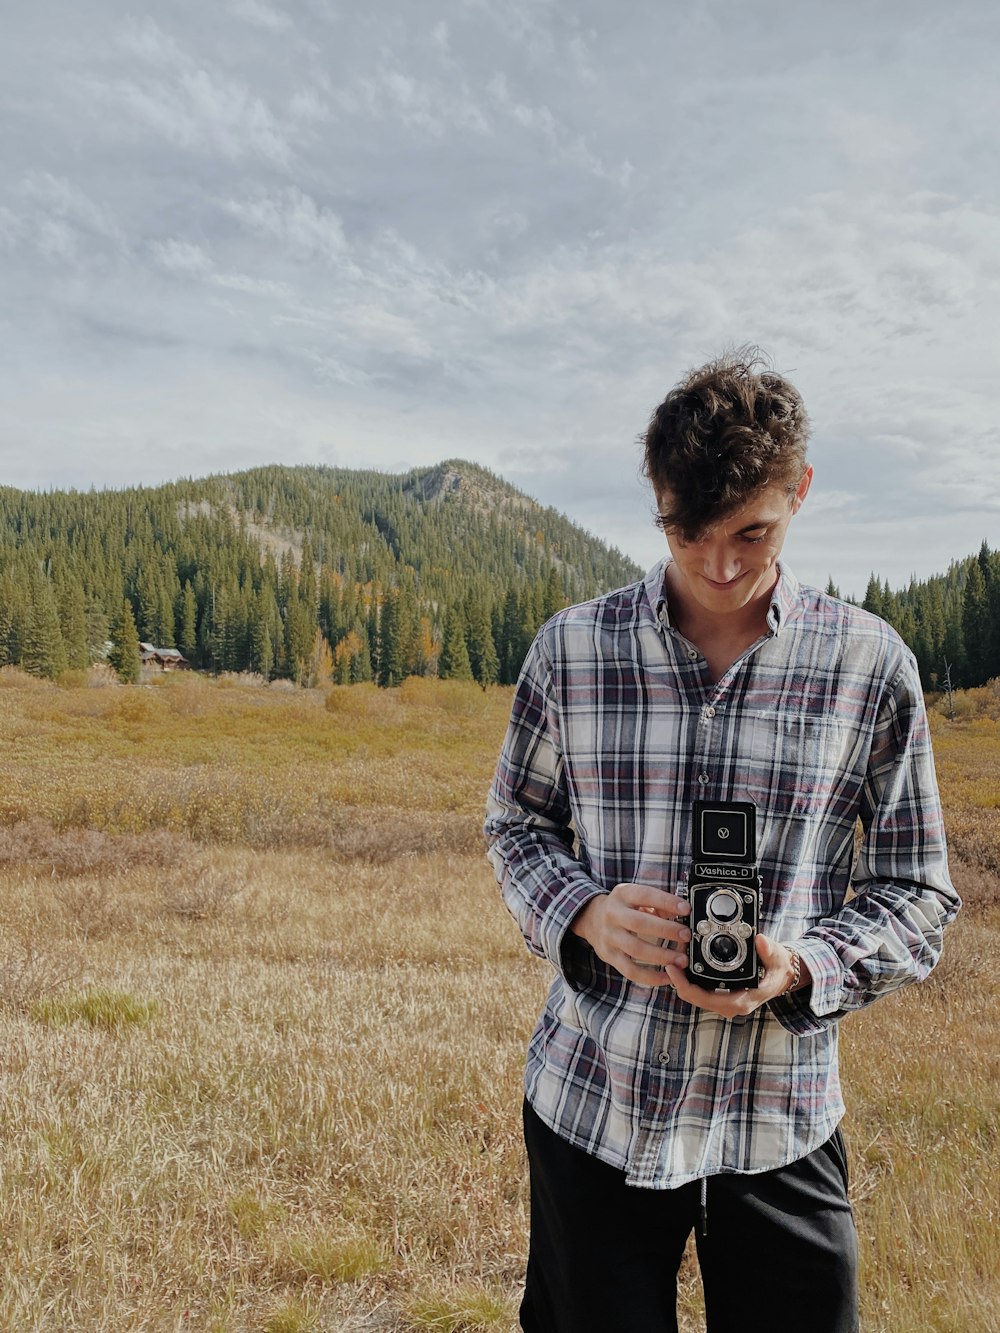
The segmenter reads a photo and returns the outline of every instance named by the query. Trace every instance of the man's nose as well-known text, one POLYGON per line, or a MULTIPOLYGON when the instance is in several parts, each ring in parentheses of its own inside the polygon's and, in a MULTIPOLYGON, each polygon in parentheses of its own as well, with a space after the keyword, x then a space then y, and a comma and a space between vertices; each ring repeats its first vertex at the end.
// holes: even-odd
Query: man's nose
POLYGON ((704 554, 706 576, 716 582, 723 583, 728 582, 740 572, 740 562, 737 552, 728 545, 709 545, 704 554))

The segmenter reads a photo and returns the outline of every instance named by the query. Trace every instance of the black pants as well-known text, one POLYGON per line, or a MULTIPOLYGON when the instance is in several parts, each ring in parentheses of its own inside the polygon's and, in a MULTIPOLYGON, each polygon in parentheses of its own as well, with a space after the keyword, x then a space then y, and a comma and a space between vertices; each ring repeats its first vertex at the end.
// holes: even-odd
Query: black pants
POLYGON ((757 1175, 719 1175, 708 1178, 705 1235, 700 1232, 700 1181, 669 1191, 627 1186, 624 1174, 554 1135, 525 1102, 524 1125, 531 1176, 531 1239, 521 1325, 525 1333, 676 1333, 676 1276, 689 1233, 694 1227, 705 1298, 708 1333, 768 1333, 793 1328, 815 1333, 857 1333, 857 1241, 847 1193, 847 1162, 839 1130, 815 1152, 788 1166, 757 1175))

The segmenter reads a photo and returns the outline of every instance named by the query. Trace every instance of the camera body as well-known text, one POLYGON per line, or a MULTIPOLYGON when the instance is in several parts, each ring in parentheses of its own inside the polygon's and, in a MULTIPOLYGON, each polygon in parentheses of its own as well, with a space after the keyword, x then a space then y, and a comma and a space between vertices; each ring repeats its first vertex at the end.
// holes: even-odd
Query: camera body
POLYGON ((695 801, 693 824, 693 862, 689 885, 690 914, 688 921, 692 934, 689 946, 688 979, 702 988, 719 991, 755 988, 763 971, 754 946, 759 920, 762 883, 756 859, 756 806, 753 802, 695 801))

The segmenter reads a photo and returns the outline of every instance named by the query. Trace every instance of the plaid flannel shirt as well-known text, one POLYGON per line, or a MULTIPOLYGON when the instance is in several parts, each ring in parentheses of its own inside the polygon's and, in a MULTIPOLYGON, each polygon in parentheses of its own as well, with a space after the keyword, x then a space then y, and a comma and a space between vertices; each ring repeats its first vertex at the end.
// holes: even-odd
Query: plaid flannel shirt
POLYGON ((489 858, 530 950, 553 964, 555 975, 527 1054, 526 1096, 540 1117, 561 1137, 625 1172, 633 1185, 668 1189, 717 1172, 762 1172, 801 1158, 826 1141, 844 1113, 837 1062, 837 1020, 907 982, 925 977, 939 958, 943 929, 961 905, 949 878, 943 824, 920 684, 912 655, 890 626, 872 615, 799 584, 782 566, 762 636, 713 684, 704 657, 669 622, 662 561, 636 584, 559 613, 542 627, 525 661, 488 805, 489 858), (744 1018, 726 1019, 681 1002, 672 990, 629 983, 568 928, 586 902, 625 881, 684 891, 690 863, 694 798, 753 800, 757 805, 758 860, 764 883, 760 930, 797 950, 812 976, 812 987, 783 996, 744 1018), (855 829, 859 816, 865 833, 855 864, 855 829))

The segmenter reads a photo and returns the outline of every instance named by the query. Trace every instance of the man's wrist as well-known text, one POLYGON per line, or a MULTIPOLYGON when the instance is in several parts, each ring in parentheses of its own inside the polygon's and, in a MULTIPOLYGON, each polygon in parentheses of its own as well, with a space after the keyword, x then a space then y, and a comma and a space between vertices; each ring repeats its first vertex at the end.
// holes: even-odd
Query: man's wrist
POLYGON ((797 950, 785 948, 788 956, 789 975, 785 985, 775 998, 807 988, 811 983, 811 976, 807 967, 797 950))

